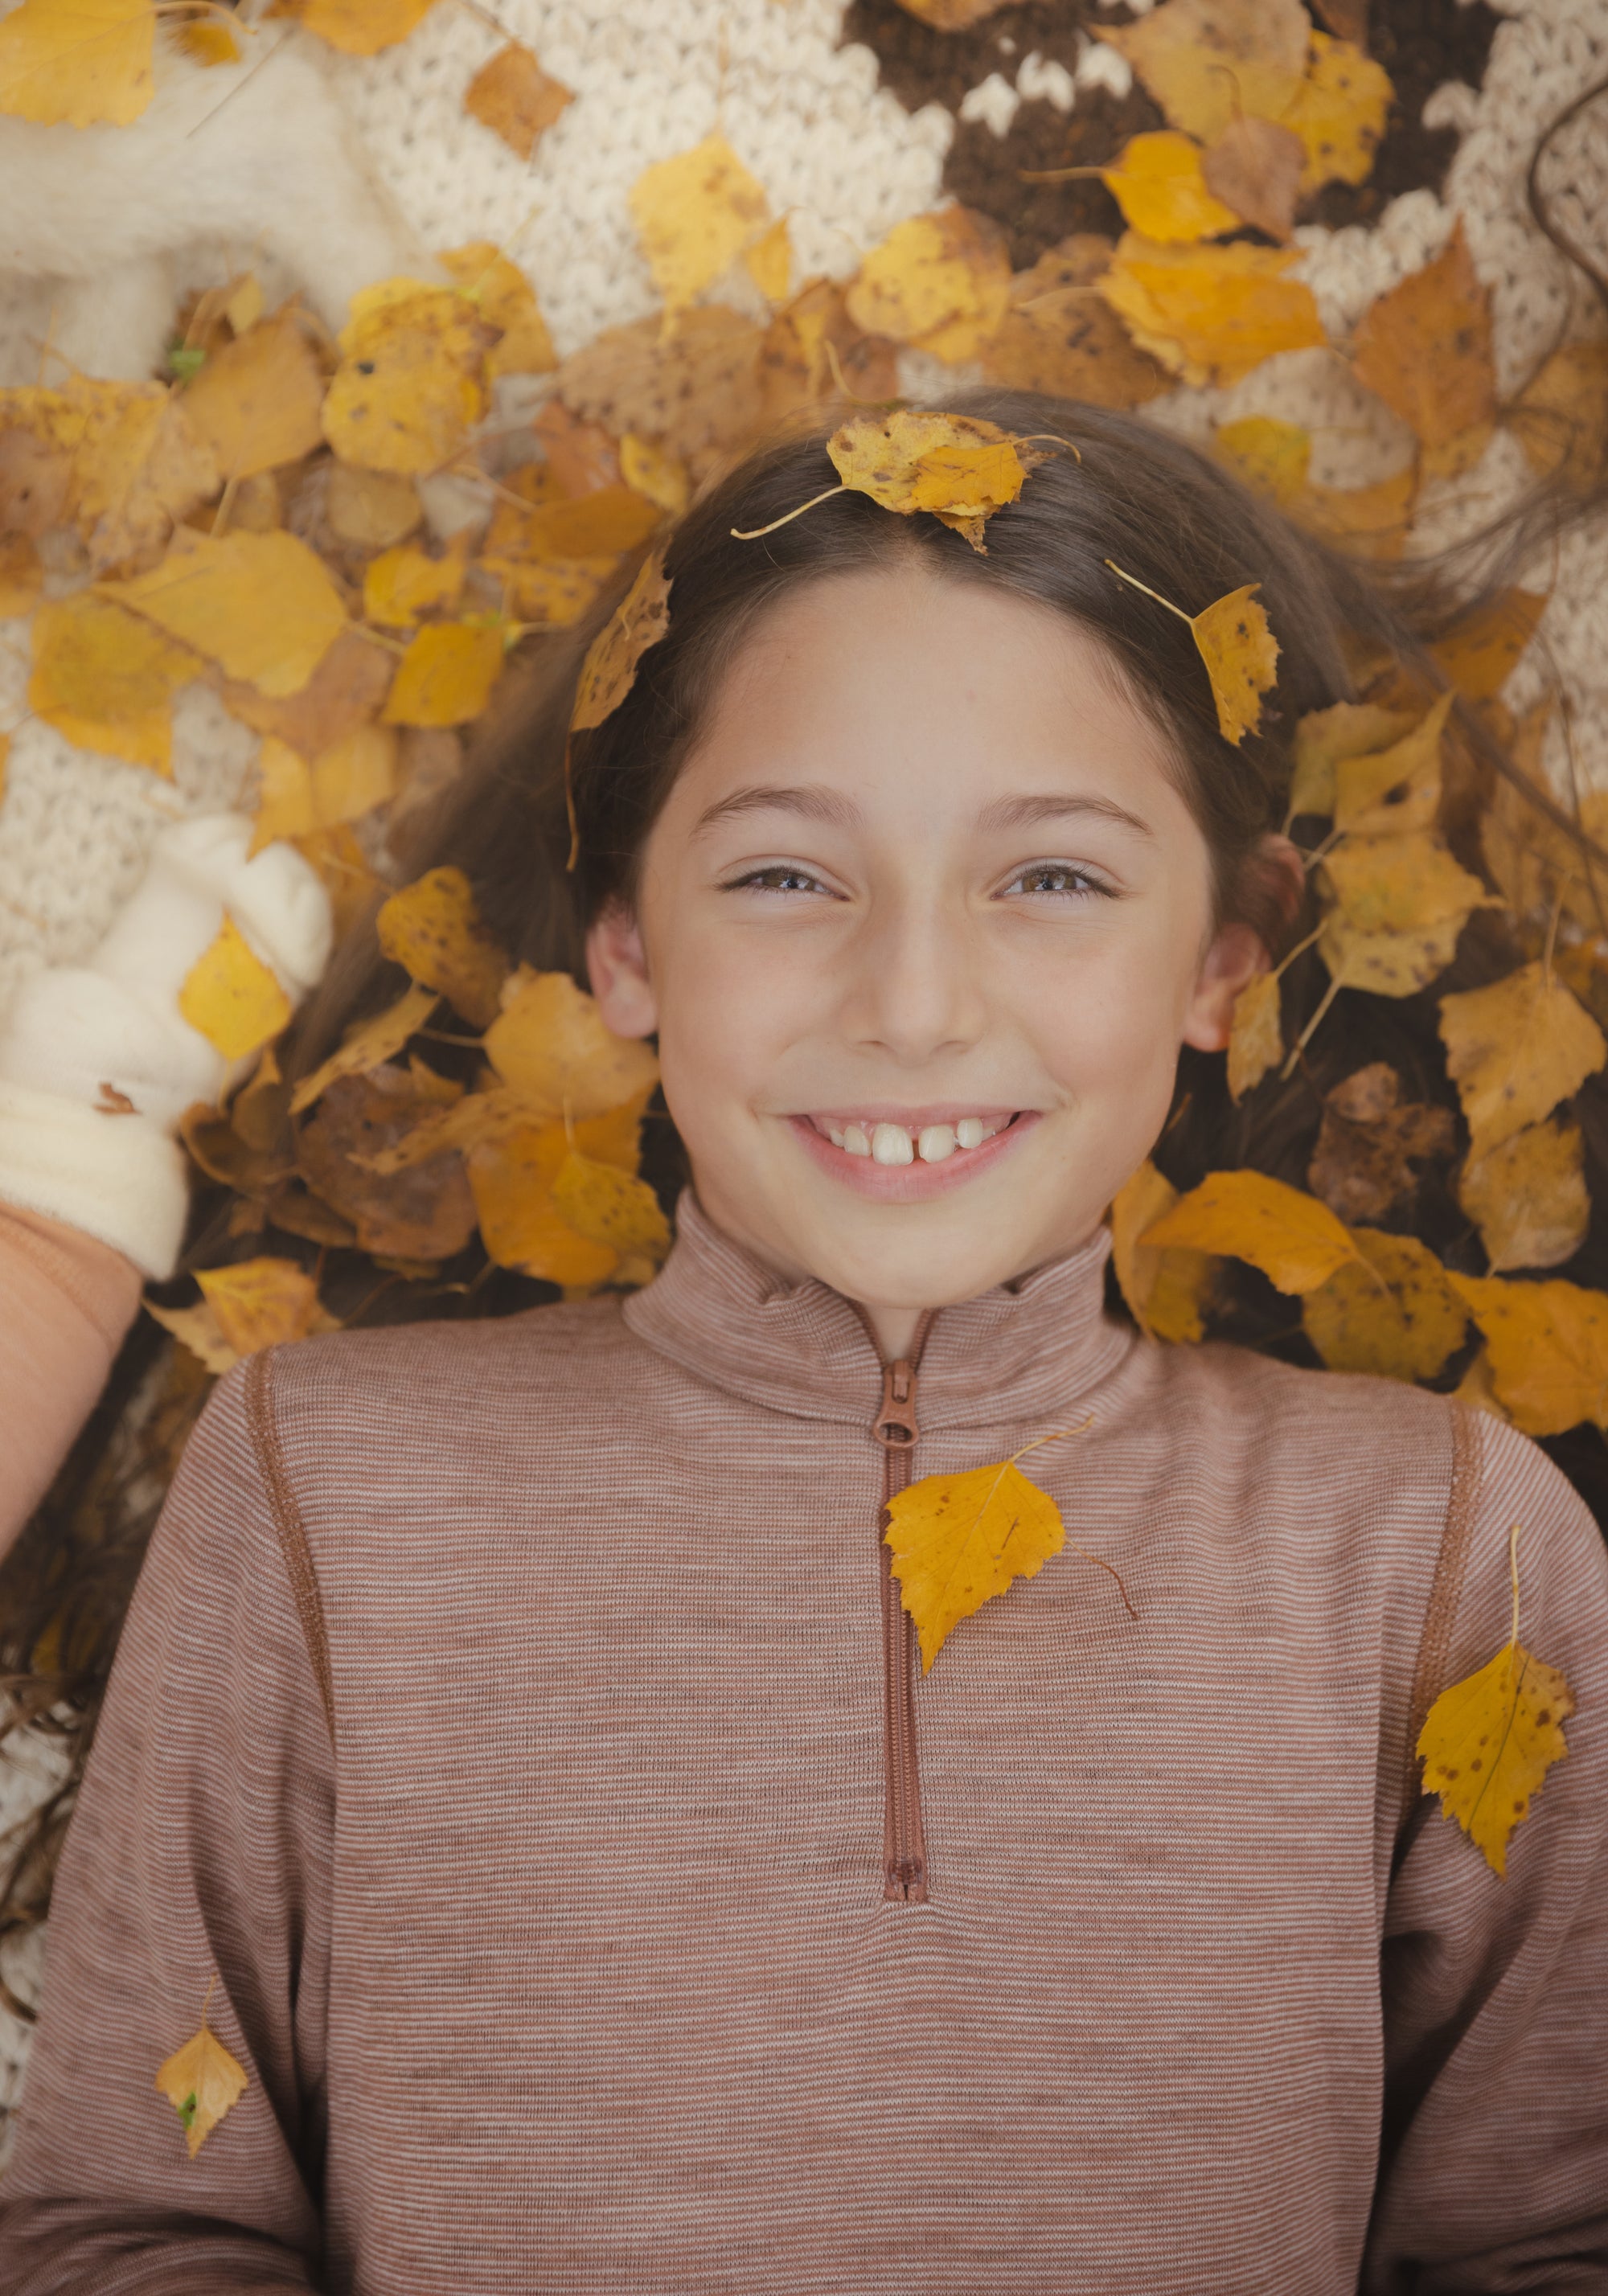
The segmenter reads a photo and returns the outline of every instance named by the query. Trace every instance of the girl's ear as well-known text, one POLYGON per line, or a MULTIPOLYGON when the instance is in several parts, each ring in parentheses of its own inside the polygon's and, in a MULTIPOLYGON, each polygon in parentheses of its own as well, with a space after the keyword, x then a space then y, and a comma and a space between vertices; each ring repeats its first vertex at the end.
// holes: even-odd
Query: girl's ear
POLYGON ((585 942, 589 984, 605 1025, 618 1037, 635 1038, 650 1036, 658 1027, 657 1004, 651 983, 642 935, 633 913, 621 903, 611 903, 589 928, 585 942))
MULTIPOLYGON (((1228 1045, 1235 1000, 1251 980, 1271 968, 1271 957, 1260 935, 1253 926, 1243 922, 1229 922, 1218 931, 1202 957, 1182 1032, 1182 1041, 1203 1051, 1220 1051, 1228 1045)), ((1277 901, 1285 931, 1295 918, 1305 893, 1305 868, 1297 849, 1284 836, 1265 836, 1250 865, 1256 870, 1277 901)))

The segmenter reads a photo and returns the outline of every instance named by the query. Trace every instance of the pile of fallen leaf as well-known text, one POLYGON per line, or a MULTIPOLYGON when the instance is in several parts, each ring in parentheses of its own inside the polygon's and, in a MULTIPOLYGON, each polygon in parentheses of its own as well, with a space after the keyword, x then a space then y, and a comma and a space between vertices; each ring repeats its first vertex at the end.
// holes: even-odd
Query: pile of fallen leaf
MULTIPOLYGON (((223 1107, 192 1110, 183 1136, 230 1210, 193 1294, 152 1309, 214 1372, 253 1348, 414 1302, 474 1300, 496 1269, 575 1292, 647 1280, 669 1237, 640 1164, 652 1056, 611 1038, 571 981, 510 965, 452 870, 400 885, 392 837, 447 786, 507 670, 660 544, 701 483, 778 423, 837 417, 834 460, 849 485, 868 402, 910 448, 907 510, 936 511, 972 536, 1033 465, 1030 446, 935 439, 896 407, 905 352, 1002 383, 1133 408, 1177 383, 1235 382, 1268 357, 1327 340, 1288 237, 1299 201, 1326 183, 1363 181, 1391 97, 1380 66, 1287 0, 1168 0, 1137 22, 1103 28, 1167 119, 1099 171, 1129 227, 1116 243, 1080 234, 1013 276, 997 226, 955 204, 898 225, 847 282, 795 278, 788 225, 720 133, 643 173, 629 200, 663 309, 558 361, 528 280, 506 251, 480 242, 443 252, 438 278, 389 280, 362 292, 335 340, 295 300, 272 311, 246 274, 176 313, 167 379, 128 384, 61 373, 46 353, 37 384, 0 392, 0 615, 31 615, 29 709, 82 748, 168 776, 174 695, 201 680, 262 741, 249 789, 258 842, 289 839, 322 874, 343 927, 373 931, 411 985, 292 1090, 279 1073, 285 998, 232 919, 185 986, 185 1013, 248 1078, 223 1107)), ((1227 1070, 1238 1103, 1302 1063, 1336 994, 1382 1001, 1423 995, 1449 964, 1470 918, 1499 910, 1514 955, 1505 978, 1440 1002, 1446 1070, 1462 1111, 1404 1100, 1389 1063, 1364 1062, 1331 1095, 1304 1191, 1251 1169, 1216 1172, 1182 1198, 1149 1166, 1114 1208, 1119 1275, 1140 1323, 1175 1341, 1203 1335, 1233 1258, 1299 1300, 1301 1329, 1325 1363, 1462 1387, 1536 1434, 1608 1420, 1608 1296, 1546 1274, 1576 1257, 1592 1216, 1585 1148, 1569 1101, 1608 1061, 1608 923, 1599 907, 1601 799, 1569 814, 1535 789, 1546 713, 1515 726, 1497 697, 1546 601, 1517 590, 1439 650, 1443 676, 1519 761, 1467 824, 1469 778, 1448 701, 1389 663, 1364 664, 1364 698, 1301 722, 1290 820, 1308 850, 1322 922, 1285 964, 1322 962, 1328 993, 1292 1015, 1288 978, 1259 981, 1241 1002, 1227 1070), (1445 1165, 1470 1242, 1448 1259, 1411 1232, 1411 1195, 1374 1175, 1445 1165)), ((1261 415, 1220 425, 1214 451, 1295 521, 1371 558, 1399 557, 1422 483, 1467 472, 1501 423, 1561 488, 1594 484, 1608 432, 1608 345, 1588 331, 1562 344, 1516 395, 1497 393, 1489 305, 1460 235, 1330 348, 1412 430, 1416 455, 1394 478, 1350 490, 1313 483, 1305 430, 1261 415)), ((141 0, 27 0, 0 24, 0 111, 43 122, 128 122, 150 102, 156 9, 141 0)), ((1191 620, 1229 739, 1253 725, 1274 670, 1265 620, 1251 594, 1162 603, 1191 620)), ((569 95, 512 40, 464 87, 466 109, 526 158, 569 95)), ((312 34, 359 56, 408 36, 431 0, 275 0, 312 34)), ((168 29, 202 62, 231 61, 258 36, 198 6, 168 29)))

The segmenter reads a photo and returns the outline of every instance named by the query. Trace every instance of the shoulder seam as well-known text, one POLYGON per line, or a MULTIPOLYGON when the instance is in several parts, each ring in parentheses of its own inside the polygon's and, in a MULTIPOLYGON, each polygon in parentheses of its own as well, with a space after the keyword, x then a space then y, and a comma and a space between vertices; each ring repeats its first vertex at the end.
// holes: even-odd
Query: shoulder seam
POLYGON ((1418 1798, 1416 1744, 1425 1720, 1443 1683, 1475 1522, 1482 1448, 1477 1414, 1453 1399, 1450 1404, 1453 1451, 1452 1471, 1443 1530, 1421 1635, 1408 1715, 1401 1816, 1405 1820, 1418 1798))
POLYGON ((244 1407, 248 1428, 262 1473, 273 1519, 313 1672, 317 1683, 331 1743, 335 1744, 334 1698, 332 1667, 322 1595, 304 1523, 285 1467, 272 1396, 272 1347, 255 1353, 247 1360, 243 1384, 244 1407))

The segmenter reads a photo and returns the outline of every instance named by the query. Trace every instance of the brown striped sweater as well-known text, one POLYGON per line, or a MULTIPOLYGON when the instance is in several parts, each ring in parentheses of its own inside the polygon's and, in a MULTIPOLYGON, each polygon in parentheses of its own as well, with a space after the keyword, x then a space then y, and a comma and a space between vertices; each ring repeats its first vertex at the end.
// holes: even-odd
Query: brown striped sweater
POLYGON ((931 2296, 1465 2296, 1608 2290, 1608 1570, 1596 1526, 1539 1451, 1502 1426, 1405 1386, 1292 1371, 1227 1348, 1157 1349, 1103 1316, 1103 1243, 935 1318, 918 1373, 915 1473, 987 1464, 1056 1427, 1091 1424, 1025 1462, 1067 1519, 1067 1549, 961 1626, 910 1697, 918 1807, 890 1827, 885 1728, 904 1692, 886 1659, 878 1540, 882 1374, 857 1314, 833 1292, 772 1277, 687 1208, 668 1269, 646 1292, 484 1324, 335 1335, 260 1356, 223 1382, 185 1459, 137 1593, 57 1888, 44 2009, 0 2229, 0 2287, 11 2296, 220 2296, 305 2287, 372 2296, 826 2296, 917 2284, 931 2296), (1500 1879, 1415 1785, 1408 1746, 1429 1699, 1507 1640, 1509 1524, 1523 1522, 1524 1641, 1571 1677, 1579 1710, 1500 1879), (250 2083, 193 2162, 155 2069, 195 2028, 215 1973, 209 2018, 250 2083), (925 1845, 925 1894, 886 1878, 925 1845), (1074 1545, 1120 1570, 1138 1619, 1074 1545))

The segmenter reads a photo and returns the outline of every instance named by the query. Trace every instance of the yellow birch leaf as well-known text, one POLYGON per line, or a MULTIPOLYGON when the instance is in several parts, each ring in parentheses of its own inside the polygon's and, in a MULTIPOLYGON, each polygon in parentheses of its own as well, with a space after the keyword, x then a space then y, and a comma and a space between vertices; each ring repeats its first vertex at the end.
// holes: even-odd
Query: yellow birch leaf
POLYGON ((1218 425, 1212 442, 1218 454, 1252 490, 1285 507, 1302 492, 1307 483, 1311 444, 1309 433, 1303 427, 1267 416, 1252 415, 1218 425))
POLYGON ((347 624, 344 605, 321 561, 308 545, 288 533, 231 534, 216 538, 181 528, 161 563, 143 575, 98 585, 102 595, 114 598, 221 666, 226 674, 274 700, 300 692, 347 624))
POLYGON ((664 574, 662 548, 645 560, 625 598, 587 650, 580 672, 570 724, 572 732, 589 730, 603 723, 619 705, 634 682, 642 656, 666 635, 669 622, 669 600, 671 584, 664 574))
POLYGON ((1455 697, 1448 692, 1401 740, 1384 749, 1340 758, 1334 762, 1334 828, 1354 836, 1367 838, 1428 831, 1434 824, 1441 796, 1441 750, 1444 730, 1455 697))
POLYGON ((1362 488, 1337 488, 1310 485, 1289 504, 1290 514, 1304 528, 1340 545, 1352 555, 1383 561, 1396 560, 1402 554, 1418 484, 1417 466, 1412 463, 1382 480, 1362 488))
POLYGON ((1457 1201, 1478 1225, 1491 1273, 1555 1267, 1571 1259, 1585 1242, 1592 1210, 1585 1179, 1583 1138, 1578 1124, 1548 1122, 1525 1128, 1464 1165, 1457 1185, 1457 1201))
POLYGON ((1474 908, 1491 901, 1480 880, 1460 865, 1441 840, 1425 830, 1398 836, 1348 839, 1325 857, 1322 868, 1346 922, 1355 931, 1365 934, 1415 931, 1456 917, 1461 923, 1474 908))
POLYGON ((277 839, 294 840, 309 834, 318 826, 314 800, 311 764, 274 735, 265 736, 258 758, 258 795, 250 852, 252 856, 277 839))
POLYGON ((579 1236, 613 1250, 622 1259, 640 1258, 658 1265, 670 1250, 670 1231, 655 1193, 646 1183, 615 1167, 571 1151, 554 1180, 553 1200, 556 1210, 579 1236))
POLYGON ((1197 1342, 1204 1337, 1204 1313, 1213 1279, 1213 1261, 1209 1254, 1183 1249, 1161 1249, 1138 1240, 1178 1201, 1177 1192, 1149 1160, 1120 1190, 1111 1207, 1113 1265, 1122 1295, 1140 1328, 1160 1341, 1176 1343, 1197 1342))
POLYGON ((314 1103, 338 1076, 370 1073, 403 1049, 408 1039, 427 1023, 439 1001, 433 991, 414 983, 391 1006, 349 1029, 339 1047, 319 1067, 295 1085, 289 1105, 293 1116, 314 1103))
POLYGON ((513 39, 491 56, 470 82, 464 97, 464 110, 497 135, 520 160, 529 161, 546 130, 556 122, 573 98, 573 91, 544 70, 531 49, 513 39))
POLYGON ((460 621, 424 626, 417 631, 399 665, 382 714, 387 725, 444 727, 467 723, 483 711, 505 662, 504 633, 494 619, 474 623, 460 621))
POLYGON ((578 1235, 553 1202, 553 1185, 570 1152, 562 1124, 528 1124, 471 1147, 466 1160, 482 1241, 493 1262, 569 1288, 587 1288, 604 1282, 614 1273, 619 1257, 612 1247, 578 1235))
POLYGON ((332 829, 364 817, 396 794, 399 740, 396 731, 387 726, 371 724, 359 726, 320 753, 311 765, 310 776, 315 829, 332 829))
POLYGON ((240 480, 300 459, 320 447, 324 380, 300 318, 289 308, 254 326, 210 354, 179 402, 191 429, 215 458, 224 479, 240 480))
POLYGON ((213 1308, 205 1300, 189 1308, 167 1308, 147 1298, 143 1303, 152 1317, 185 1347, 208 1373, 221 1377, 241 1359, 225 1338, 213 1308))
POLYGON ((227 914, 218 935, 192 967, 178 993, 179 1013, 228 1061, 242 1058, 280 1033, 291 1018, 293 1006, 272 970, 257 956, 227 914))
POLYGON ((1340 702, 1322 710, 1306 713, 1297 722, 1295 763, 1288 808, 1290 818, 1303 814, 1333 816, 1336 801, 1336 768, 1341 759, 1363 756, 1391 746, 1413 726, 1412 714, 1384 709, 1377 705, 1340 702))
POLYGON ((412 480, 384 472, 366 471, 338 461, 330 465, 324 508, 327 523, 339 539, 357 550, 378 551, 396 545, 418 529, 423 518, 422 505, 412 480))
POLYGON ((671 517, 680 517, 687 508, 691 496, 691 483, 685 463, 673 452, 655 442, 628 430, 619 440, 620 472, 627 485, 671 517))
POLYGON ((1265 249, 1241 241, 1220 246, 1169 246, 1126 233, 1099 283, 1099 292, 1124 321, 1136 343, 1182 380, 1195 386, 1233 384, 1273 354, 1323 344, 1326 340, 1311 291, 1304 283, 1284 275, 1300 257, 1298 250, 1265 249))
POLYGON ((1192 242, 1236 229, 1240 217, 1210 192, 1202 176, 1201 150, 1188 136, 1169 129, 1133 135, 1123 147, 1116 164, 1101 170, 1101 178, 1115 198, 1128 226, 1155 242, 1192 242))
POLYGON ((1504 1874, 1507 1842, 1555 1763, 1568 1756, 1562 1724, 1576 1709, 1563 1674, 1531 1655, 1519 1642, 1520 1589, 1517 1562, 1518 1522, 1509 1535, 1514 1614, 1510 1642, 1485 1667, 1440 1693, 1429 1710, 1416 1743, 1425 1792, 1440 1794, 1443 1815, 1459 1824, 1499 1877, 1504 1874))
POLYGON ((1505 591, 1478 612, 1467 617, 1431 649, 1433 658, 1452 685, 1472 700, 1489 700, 1497 695, 1530 640, 1548 602, 1546 595, 1514 588, 1505 591))
POLYGON ((33 668, 27 693, 29 709, 79 746, 171 776, 171 706, 173 694, 201 668, 196 656, 134 614, 89 590, 40 606, 31 626, 33 668))
POLYGON ((146 562, 162 548, 180 521, 217 489, 221 478, 211 454, 192 432, 180 401, 158 384, 123 384, 77 380, 64 396, 78 400, 83 418, 73 456, 72 513, 94 572, 146 562))
POLYGON ((44 125, 128 125, 145 111, 154 93, 152 62, 156 14, 149 0, 25 0, 0 23, 0 112, 44 125))
POLYGON ((522 966, 502 987, 502 1012, 484 1034, 484 1051, 497 1074, 535 1113, 574 1120, 603 1115, 652 1086, 659 1076, 656 1056, 643 1041, 615 1037, 603 1024, 594 999, 580 989, 566 972, 536 973, 522 966))
POLYGON ((1266 612, 1256 598, 1254 583, 1226 594, 1190 619, 1195 643, 1210 678, 1221 735, 1237 747, 1246 734, 1258 732, 1261 716, 1261 695, 1275 685, 1279 648, 1271 633, 1266 612))
POLYGON ((923 1477, 889 1500, 886 1538, 903 1605, 917 1626, 924 1674, 929 1671, 953 1628, 1022 1577, 1031 1577, 1065 1545, 1064 1528, 1055 1502, 1023 1474, 1013 1458, 962 1473, 923 1477))
POLYGON ((1353 363, 1358 377, 1409 425, 1420 442, 1424 469, 1437 475, 1455 476, 1475 462, 1489 439, 1497 406, 1489 293, 1474 273, 1459 220, 1443 254, 1374 301, 1355 331, 1353 363))
POLYGON ((352 317, 339 337, 342 357, 325 395, 322 419, 324 439, 343 462, 400 476, 421 475, 439 470, 451 459, 485 409, 482 362, 494 337, 469 297, 461 292, 402 278, 361 291, 352 299, 352 317))
POLYGON ((1448 1073, 1456 1085, 1471 1136, 1471 1152, 1478 1158, 1527 1127, 1538 1123, 1608 1061, 1608 1038, 1553 970, 1537 961, 1485 988, 1448 996, 1440 1001, 1439 1028, 1447 1049, 1448 1073))
POLYGON ((1281 119, 1297 97, 1308 62, 1310 21, 1298 0, 1165 0, 1165 4, 1127 27, 1098 27, 1096 36, 1124 55, 1171 125, 1207 144, 1215 142, 1235 118, 1246 114, 1281 119))
POLYGON ((500 988, 510 969, 508 959, 482 922, 469 880, 461 868, 437 867, 388 898, 375 919, 379 942, 385 957, 406 970, 411 979, 446 996, 455 1009, 477 1028, 486 1029, 498 1017, 500 988))
POLYGON ((952 204, 933 214, 916 216, 899 224, 866 258, 846 295, 848 316, 864 332, 920 348, 953 365, 980 357, 1002 324, 1011 306, 1011 271, 1006 244, 997 226, 963 207, 952 204))
POLYGON ((534 560, 583 560, 603 554, 612 557, 640 545, 661 521, 658 507, 628 486, 612 482, 573 498, 538 503, 529 508, 507 503, 499 504, 486 537, 484 557, 488 563, 494 555, 534 560))
POLYGON ((176 26, 174 35, 182 49, 205 70, 241 62, 242 51, 234 36, 226 25, 212 20, 192 20, 176 26))
POLYGON ((1601 477, 1608 447, 1608 341, 1598 339, 1564 344, 1543 365, 1506 412, 1506 420, 1535 470, 1544 478, 1558 473, 1571 491, 1586 494, 1601 477))
POLYGON ((365 58, 407 39, 434 4, 434 0, 277 0, 265 12, 267 17, 290 17, 342 53, 365 58))
POLYGON ((1239 218, 1284 242, 1289 241, 1309 152, 1301 138, 1288 125, 1243 114, 1231 120, 1202 157, 1202 168, 1205 187, 1239 218))
POLYGON ((189 2158, 193 2160, 207 2139, 249 2087, 249 2076, 230 2051, 203 2022, 197 2033, 161 2064, 154 2086, 174 2105, 185 2131, 189 2158))
POLYGON ((614 555, 554 559, 537 563, 487 551, 478 562, 484 571, 503 587, 506 611, 524 623, 555 627, 570 627, 587 612, 618 566, 614 555))
POLYGON ((466 571, 466 559, 463 549, 450 549, 439 559, 405 544, 378 554, 365 568, 364 582, 364 619, 389 627, 411 628, 427 613, 450 611, 459 603, 466 571))
POLYGON ((792 255, 787 217, 778 218, 744 252, 743 262, 751 278, 767 302, 777 306, 786 301, 791 280, 792 255))
POLYGON ((1405 997, 1428 986, 1451 964, 1469 910, 1459 910, 1420 926, 1370 931, 1359 927, 1343 911, 1336 910, 1325 919, 1317 947, 1335 986, 1386 996, 1405 997))
POLYGON ((883 508, 906 515, 927 510, 964 534, 975 550, 984 552, 983 529, 989 514, 1018 496, 1028 473, 1046 456, 1043 448, 1013 439, 997 425, 977 418, 899 409, 884 418, 856 415, 840 428, 828 441, 827 452, 845 488, 866 493, 883 508))
POLYGON ((1608 1295, 1555 1278, 1537 1283, 1468 1277, 1448 1272, 1448 1277, 1486 1339, 1491 1390, 1516 1428, 1536 1438, 1560 1434, 1587 1420, 1608 1430, 1608 1295))
POLYGON ((499 338, 484 355, 484 373, 488 379, 509 373, 536 373, 552 371, 558 364, 550 336, 531 285, 522 271, 489 242, 474 242, 447 251, 438 258, 486 324, 500 329, 499 338))
POLYGON ((691 150, 648 168, 636 181, 628 200, 647 262, 667 308, 673 312, 690 304, 721 275, 768 220, 768 203, 762 185, 740 161, 725 137, 717 131, 691 150))
POLYGON ((1434 1378, 1463 1341, 1467 1320, 1464 1308, 1434 1254, 1415 1238, 1359 1227, 1350 1232, 1359 1257, 1338 1267, 1325 1283, 1302 1297, 1302 1324, 1317 1350, 1328 1368, 1414 1382, 1434 1378))
POLYGON ((1279 114, 1284 127, 1300 137, 1306 155, 1299 188, 1309 194, 1332 180, 1357 185, 1367 179, 1395 92, 1382 68, 1350 41, 1333 37, 1315 28, 1311 34, 1311 53, 1308 70, 1287 110, 1279 114))
POLYGON ((1283 1061, 1284 1048, 1282 1031, 1280 988, 1276 974, 1268 971, 1252 980, 1235 999, 1227 1055, 1227 1078, 1232 1099, 1237 1103, 1283 1061))
POLYGON ((1263 1174, 1250 1170, 1215 1171, 1146 1231, 1140 1241, 1152 1247, 1177 1247, 1242 1259, 1259 1268, 1279 1291, 1298 1295, 1317 1289, 1341 1266, 1359 1257, 1348 1230, 1323 1201, 1263 1174))
POLYGON ((18 532, 0 535, 0 619, 30 614, 40 597, 45 572, 34 541, 26 534, 18 532))
POLYGON ((219 1268, 197 1271, 197 1281, 227 1343, 241 1357, 267 1347, 301 1338, 316 1328, 320 1316, 316 1280, 291 1260, 266 1256, 219 1268))

